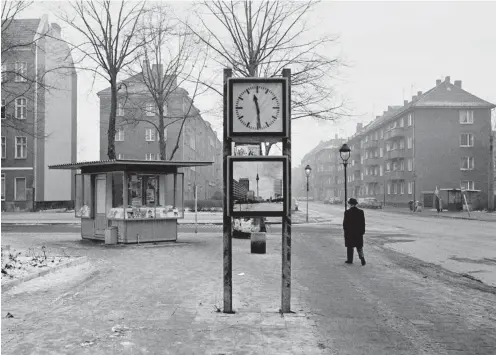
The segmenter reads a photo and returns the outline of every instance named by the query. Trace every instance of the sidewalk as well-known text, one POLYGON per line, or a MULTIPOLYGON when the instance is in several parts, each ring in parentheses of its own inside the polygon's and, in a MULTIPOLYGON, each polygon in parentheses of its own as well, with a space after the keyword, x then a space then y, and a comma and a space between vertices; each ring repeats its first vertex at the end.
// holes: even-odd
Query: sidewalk
MULTIPOLYGON (((1 224, 80 224, 82 219, 74 217, 74 212, 5 212, 1 214, 1 224)), ((223 224, 223 219, 222 212, 199 212, 197 222, 199 224, 223 224)), ((306 223, 306 214, 301 211, 296 211, 292 213, 292 223, 295 224, 306 223)), ((183 219, 178 219, 178 224, 195 224, 195 212, 186 212, 183 219)), ((309 216, 309 223, 316 223, 326 221, 326 219, 317 215, 313 214, 313 216, 309 216)), ((270 224, 281 224, 281 217, 267 217, 267 222, 270 224)))
POLYGON ((2 314, 11 313, 15 318, 2 318, 2 351, 6 353, 71 354, 282 354, 323 354, 315 330, 315 324, 307 318, 297 292, 293 291, 291 307, 293 314, 280 315, 281 254, 279 241, 280 235, 268 235, 267 254, 250 254, 250 240, 233 240, 233 307, 236 314, 225 314, 217 310, 223 308, 222 253, 222 237, 217 233, 196 237, 192 234, 181 234, 180 242, 138 246, 112 247, 81 241, 78 235, 37 236, 28 240, 9 234, 3 238, 13 248, 23 248, 34 243, 45 244, 48 250, 63 248, 70 254, 88 255, 90 262, 99 270, 80 284, 62 284, 49 278, 29 281, 2 294, 2 314))
POLYGON ((470 218, 466 211, 460 212, 449 211, 437 212, 437 210, 428 208, 426 209, 423 208, 421 212, 412 212, 407 208, 403 208, 387 207, 382 209, 382 211, 387 212, 395 213, 408 214, 418 216, 423 216, 443 218, 460 219, 477 220, 491 222, 496 222, 496 212, 470 211, 470 218))

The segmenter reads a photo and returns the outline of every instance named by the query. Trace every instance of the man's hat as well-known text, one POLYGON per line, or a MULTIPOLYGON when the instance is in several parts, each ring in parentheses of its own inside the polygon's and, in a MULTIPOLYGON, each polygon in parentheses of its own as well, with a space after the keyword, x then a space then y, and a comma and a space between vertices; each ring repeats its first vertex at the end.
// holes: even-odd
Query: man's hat
POLYGON ((348 204, 353 205, 357 205, 358 203, 358 202, 355 198, 351 198, 348 200, 348 204))

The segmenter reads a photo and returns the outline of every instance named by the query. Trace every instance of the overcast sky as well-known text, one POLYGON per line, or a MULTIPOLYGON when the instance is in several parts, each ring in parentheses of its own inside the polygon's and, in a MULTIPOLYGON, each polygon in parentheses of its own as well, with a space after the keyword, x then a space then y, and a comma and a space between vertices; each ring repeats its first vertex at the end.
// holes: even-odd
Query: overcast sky
MULTIPOLYGON (((462 80, 464 89, 489 102, 496 103, 496 33, 495 26, 496 2, 387 2, 323 1, 309 19, 314 25, 315 37, 325 33, 339 36, 339 40, 329 49, 329 53, 339 55, 347 65, 341 69, 334 83, 337 93, 346 100, 351 117, 345 117, 333 123, 306 119, 292 121, 292 145, 293 167, 297 166, 304 155, 322 140, 329 139, 336 134, 346 138, 354 133, 357 122, 369 123, 372 118, 386 110, 388 105, 400 105, 418 91, 426 92, 434 86, 436 80, 451 76, 451 81, 462 80)), ((100 79, 93 83, 93 78, 88 72, 79 72, 78 80, 78 160, 95 160, 99 158, 99 103, 96 93, 109 85, 100 79)), ((57 8, 64 8, 65 2, 36 2, 23 16, 27 18, 34 18, 46 13, 50 22, 59 22, 65 39, 75 39, 75 35, 51 13, 57 8)), ((207 111, 213 99, 206 97, 197 101, 196 106, 203 111, 207 111)), ((221 137, 222 122, 218 119, 204 115, 221 137)), ((174 7, 183 8, 184 3, 170 2, 174 7)), ((211 68, 221 74, 223 68, 211 68)))

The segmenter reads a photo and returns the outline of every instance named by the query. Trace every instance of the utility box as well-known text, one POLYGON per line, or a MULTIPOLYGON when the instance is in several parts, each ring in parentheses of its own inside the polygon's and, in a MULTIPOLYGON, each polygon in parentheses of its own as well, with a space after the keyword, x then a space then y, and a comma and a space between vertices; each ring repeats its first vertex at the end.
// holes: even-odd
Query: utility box
POLYGON ((118 238, 118 228, 115 226, 110 226, 112 227, 108 227, 105 231, 105 244, 112 245, 113 245, 117 244, 118 238))
POLYGON ((266 252, 266 233, 262 232, 252 232, 251 235, 251 253, 260 254, 265 254, 266 252))

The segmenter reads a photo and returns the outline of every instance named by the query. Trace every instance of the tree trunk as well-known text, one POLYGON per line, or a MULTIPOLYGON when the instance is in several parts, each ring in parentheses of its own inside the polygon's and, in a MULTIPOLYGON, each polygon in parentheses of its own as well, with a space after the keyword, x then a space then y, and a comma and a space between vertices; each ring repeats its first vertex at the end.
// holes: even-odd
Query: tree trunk
POLYGON ((107 155, 110 160, 116 159, 115 144, 115 137, 116 129, 115 131, 116 120, 117 98, 117 84, 116 75, 111 77, 111 104, 109 117, 108 130, 107 134, 108 136, 108 146, 107 155))

